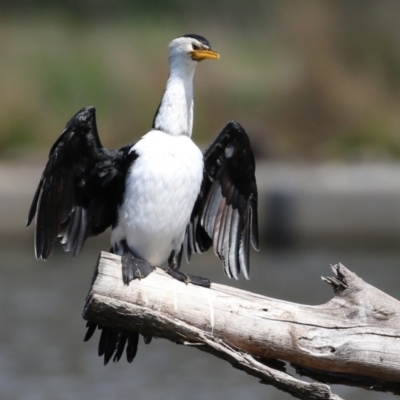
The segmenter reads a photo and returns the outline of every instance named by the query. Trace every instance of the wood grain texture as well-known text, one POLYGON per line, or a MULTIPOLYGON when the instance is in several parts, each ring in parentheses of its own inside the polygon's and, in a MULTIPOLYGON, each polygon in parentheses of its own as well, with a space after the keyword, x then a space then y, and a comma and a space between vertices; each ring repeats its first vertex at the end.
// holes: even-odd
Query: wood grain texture
MULTIPOLYGON (((288 378, 288 374, 265 365, 270 359, 281 360, 291 363, 302 373, 326 382, 338 382, 358 386, 400 393, 400 302, 368 284, 340 264, 333 267, 336 276, 324 279, 334 287, 335 295, 328 303, 316 306, 301 305, 274 299, 219 284, 212 284, 210 289, 184 284, 173 279, 160 268, 142 281, 132 281, 128 287, 122 283, 120 257, 102 252, 83 312, 83 318, 109 326, 116 326, 137 330, 142 333, 193 346, 225 359, 237 367, 278 387, 275 374, 272 383, 265 374, 265 368, 288 378)), ((328 391, 321 397, 300 397, 285 386, 285 390, 300 398, 316 398, 339 399, 331 394, 327 385, 321 385, 328 391)), ((303 384, 303 389, 311 384, 293 378, 296 385, 303 384)))

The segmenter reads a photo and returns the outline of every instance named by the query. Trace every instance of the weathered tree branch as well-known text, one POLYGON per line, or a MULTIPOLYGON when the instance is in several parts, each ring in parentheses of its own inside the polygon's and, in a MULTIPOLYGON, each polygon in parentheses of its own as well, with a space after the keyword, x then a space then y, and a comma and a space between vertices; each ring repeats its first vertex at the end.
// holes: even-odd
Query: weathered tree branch
POLYGON ((102 252, 83 312, 83 318, 107 326, 120 327, 136 330, 144 334, 168 339, 174 342, 192 346, 226 360, 236 367, 299 398, 306 399, 339 399, 326 384, 304 382, 287 374, 275 360, 282 360, 293 364, 300 374, 307 375, 326 383, 340 383, 400 394, 400 302, 368 284, 340 264, 333 267, 336 277, 322 278, 334 287, 335 297, 325 304, 317 306, 300 305, 270 298, 214 283, 210 289, 181 283, 173 279, 159 268, 148 277, 140 281, 136 280, 125 286, 121 278, 120 257, 102 252))

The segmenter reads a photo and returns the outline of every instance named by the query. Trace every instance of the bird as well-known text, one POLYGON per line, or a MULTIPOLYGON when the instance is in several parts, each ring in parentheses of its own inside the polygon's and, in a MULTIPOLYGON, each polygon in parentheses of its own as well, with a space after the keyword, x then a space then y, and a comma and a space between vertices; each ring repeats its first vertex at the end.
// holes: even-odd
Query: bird
MULTIPOLYGON (((65 251, 71 251, 74 257, 80 253, 86 240, 111 228, 111 252, 121 256, 123 282, 127 285, 134 279, 145 279, 154 269, 168 263, 167 273, 182 282, 210 287, 210 281, 203 277, 184 273, 180 269, 183 252, 189 262, 193 253, 202 253, 213 247, 215 253, 222 261, 225 274, 230 278, 238 279, 240 272, 249 280, 249 260, 250 246, 259 250, 257 206, 258 200, 254 157, 249 138, 243 127, 236 121, 228 122, 203 153, 192 140, 193 118, 193 77, 199 61, 219 58, 208 40, 198 34, 189 34, 173 39, 169 45, 169 75, 165 90, 154 117, 151 129, 136 142, 113 151, 102 146, 97 128, 95 106, 84 107, 72 117, 50 150, 48 159, 32 201, 27 220, 28 227, 35 218, 34 247, 36 259, 46 260, 50 255, 56 241, 60 241, 65 251)), ((118 361, 126 348, 127 361, 131 362, 136 354, 140 333, 122 329, 103 326, 88 320, 85 341, 90 339, 96 329, 100 328, 99 356, 104 355, 105 365, 112 357, 114 362, 118 361)), ((151 336, 144 336, 145 344, 151 341, 151 336)))

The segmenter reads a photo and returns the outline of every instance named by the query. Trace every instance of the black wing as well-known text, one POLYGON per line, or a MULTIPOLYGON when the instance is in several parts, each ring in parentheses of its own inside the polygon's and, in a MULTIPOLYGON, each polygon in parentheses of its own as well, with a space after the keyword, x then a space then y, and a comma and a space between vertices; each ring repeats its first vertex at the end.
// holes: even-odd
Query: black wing
POLYGON ((204 176, 201 191, 194 207, 186 233, 184 247, 188 260, 192 253, 207 251, 212 245, 217 256, 223 261, 225 273, 230 277, 238 278, 240 270, 248 280, 249 276, 249 248, 251 243, 254 249, 259 250, 258 233, 257 201, 257 188, 255 174, 255 162, 249 139, 244 129, 236 121, 231 121, 222 130, 204 153, 204 176))
POLYGON ((99 234, 115 222, 118 202, 122 201, 118 194, 123 192, 122 186, 125 179, 122 167, 124 163, 133 161, 135 154, 128 153, 130 146, 119 150, 108 150, 102 147, 97 131, 94 107, 88 107, 81 110, 67 123, 66 127, 58 139, 51 148, 48 161, 33 199, 28 218, 27 225, 31 223, 36 213, 35 246, 35 254, 38 259, 47 259, 51 253, 55 241, 58 237, 63 246, 65 251, 72 251, 75 257, 80 251, 86 239, 90 236, 99 234))

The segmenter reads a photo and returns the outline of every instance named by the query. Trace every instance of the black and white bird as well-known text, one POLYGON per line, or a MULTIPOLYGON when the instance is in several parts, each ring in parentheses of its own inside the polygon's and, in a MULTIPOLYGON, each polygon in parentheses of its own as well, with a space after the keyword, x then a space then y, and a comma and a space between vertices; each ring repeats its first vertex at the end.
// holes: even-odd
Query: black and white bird
MULTIPOLYGON (((174 39, 169 46, 170 72, 165 91, 154 118, 151 130, 137 142, 113 151, 102 147, 97 130, 94 106, 81 109, 69 122, 61 135, 51 148, 48 161, 33 199, 28 218, 27 225, 36 217, 35 240, 35 254, 38 259, 46 260, 50 255, 55 242, 58 238, 66 250, 78 255, 88 237, 99 234, 111 226, 111 251, 122 256, 122 278, 127 285, 134 278, 144 278, 157 266, 161 266, 168 261, 168 273, 179 280, 209 287, 208 279, 182 273, 180 269, 182 251, 189 261, 192 253, 201 253, 213 246, 215 254, 223 261, 224 270, 228 277, 238 278, 240 273, 249 278, 249 245, 258 250, 257 203, 257 192, 254 157, 247 134, 237 122, 231 121, 222 130, 203 154, 191 139, 193 122, 193 78, 198 62, 207 59, 219 59, 219 54, 212 50, 210 43, 202 36, 191 34, 174 39)), ((98 354, 103 355, 106 364, 114 354, 114 361, 119 360, 127 343, 127 359, 131 362, 136 353, 139 334, 109 327, 100 327, 102 332, 98 354)), ((88 322, 87 340, 96 328, 96 324, 88 322)))

